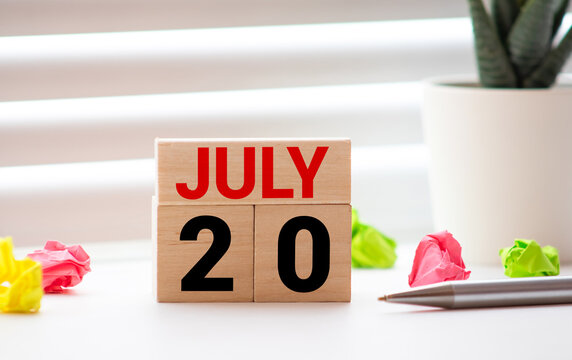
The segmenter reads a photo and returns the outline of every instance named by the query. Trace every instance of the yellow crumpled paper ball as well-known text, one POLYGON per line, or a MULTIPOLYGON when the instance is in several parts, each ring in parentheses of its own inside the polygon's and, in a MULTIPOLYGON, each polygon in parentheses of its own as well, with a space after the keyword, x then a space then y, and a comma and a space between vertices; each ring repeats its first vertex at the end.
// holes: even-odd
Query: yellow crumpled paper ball
POLYGON ((5 238, 0 238, 0 312, 36 312, 40 309, 41 299, 43 295, 42 280, 42 271, 41 264, 28 258, 21 260, 14 260, 12 240, 9 236, 5 238))

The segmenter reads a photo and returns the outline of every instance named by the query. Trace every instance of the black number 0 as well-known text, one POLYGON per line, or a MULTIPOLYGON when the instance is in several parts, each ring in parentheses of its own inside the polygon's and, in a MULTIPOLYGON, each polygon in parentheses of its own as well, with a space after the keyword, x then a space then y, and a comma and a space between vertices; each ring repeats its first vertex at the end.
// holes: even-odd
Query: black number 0
POLYGON ((200 231, 206 229, 211 230, 213 237, 213 241, 211 246, 205 254, 187 274, 181 279, 181 291, 233 291, 233 278, 206 278, 206 276, 223 256, 229 248, 231 243, 231 233, 227 224, 221 219, 217 217, 204 215, 193 218, 186 223, 181 231, 180 240, 185 241, 196 241, 200 231))
POLYGON ((322 222, 315 218, 307 216, 298 216, 287 221, 280 231, 278 239, 278 271, 280 278, 286 287, 294 291, 303 293, 315 291, 323 285, 328 277, 330 266, 330 240, 328 230, 322 222), (308 230, 312 236, 313 247, 312 254, 312 270, 310 275, 307 279, 302 279, 297 276, 295 269, 295 240, 298 232, 304 229, 308 230))

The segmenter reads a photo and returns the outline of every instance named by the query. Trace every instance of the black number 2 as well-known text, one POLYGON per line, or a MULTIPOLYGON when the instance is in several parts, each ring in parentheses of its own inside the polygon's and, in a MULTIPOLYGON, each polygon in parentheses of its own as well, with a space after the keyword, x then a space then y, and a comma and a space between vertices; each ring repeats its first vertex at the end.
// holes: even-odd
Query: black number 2
POLYGON ((279 233, 278 242, 278 261, 277 265, 280 278, 285 286, 293 291, 305 293, 315 291, 323 285, 328 277, 330 266, 330 239, 328 231, 324 224, 317 219, 309 216, 299 216, 293 218, 286 222, 279 233), (297 276, 295 269, 295 242, 298 232, 303 229, 308 230, 312 236, 313 245, 312 256, 312 270, 310 275, 307 279, 302 279, 297 276))
POLYGON ((206 276, 229 249, 231 242, 231 233, 227 224, 221 219, 217 217, 204 215, 193 218, 186 223, 181 231, 180 240, 185 241, 196 241, 200 231, 206 229, 211 231, 213 236, 213 241, 211 246, 205 254, 187 274, 181 279, 181 291, 233 291, 233 278, 207 278, 206 276))

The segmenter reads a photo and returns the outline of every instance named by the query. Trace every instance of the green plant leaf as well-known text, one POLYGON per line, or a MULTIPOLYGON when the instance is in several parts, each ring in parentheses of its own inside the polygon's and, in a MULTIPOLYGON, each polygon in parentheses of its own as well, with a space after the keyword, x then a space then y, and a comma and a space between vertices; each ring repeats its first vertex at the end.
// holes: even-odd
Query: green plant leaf
POLYGON ((546 88, 551 86, 555 82, 556 78, 572 53, 572 28, 570 28, 557 47, 551 50, 542 63, 524 82, 523 86, 527 88, 546 88))
POLYGON ((483 4, 482 0, 468 0, 473 27, 476 54, 480 80, 482 85, 486 87, 502 87, 506 88, 517 87, 517 79, 506 51, 483 4))
POLYGON ((554 37, 558 30, 566 13, 569 4, 569 0, 560 0, 560 3, 555 14, 552 32, 552 38, 554 37))
POLYGON ((508 37, 507 45, 510 55, 510 59, 515 68, 518 77, 521 79, 528 77, 531 73, 540 63, 550 50, 552 39, 552 30, 556 11, 561 0, 528 0, 522 9, 511 30, 508 37))
POLYGON ((520 11, 520 6, 518 0, 491 0, 491 15, 496 26, 497 31, 500 38, 503 43, 505 43, 510 30, 518 16, 520 11))

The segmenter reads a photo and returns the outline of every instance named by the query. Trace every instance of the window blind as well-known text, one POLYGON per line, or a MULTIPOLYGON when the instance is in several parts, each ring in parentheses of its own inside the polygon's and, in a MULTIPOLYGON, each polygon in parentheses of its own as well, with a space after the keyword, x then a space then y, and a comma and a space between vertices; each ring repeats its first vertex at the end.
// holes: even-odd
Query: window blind
POLYGON ((303 24, 336 23, 434 18, 462 17, 468 14, 465 2, 456 0, 284 0, 86 0, 1 0, 0 5, 0 35, 66 34, 96 32, 117 32, 151 30, 211 28, 303 24))
POLYGON ((361 217, 400 241, 418 241, 418 237, 431 230, 427 176, 427 157, 422 141, 420 114, 422 78, 453 73, 475 73, 470 24, 463 1, 365 0, 266 1, 84 0, 3 0, 0 4, 0 180, 0 235, 12 235, 18 245, 35 245, 52 238, 67 242, 124 240, 150 237, 150 200, 153 190, 153 138, 158 137, 305 137, 336 136, 352 138, 352 204, 361 211, 361 217))

